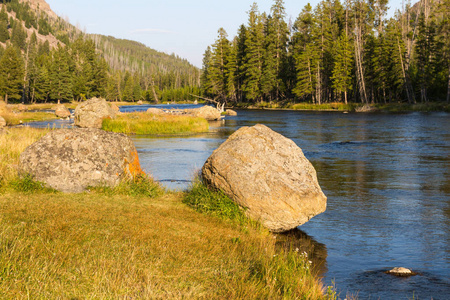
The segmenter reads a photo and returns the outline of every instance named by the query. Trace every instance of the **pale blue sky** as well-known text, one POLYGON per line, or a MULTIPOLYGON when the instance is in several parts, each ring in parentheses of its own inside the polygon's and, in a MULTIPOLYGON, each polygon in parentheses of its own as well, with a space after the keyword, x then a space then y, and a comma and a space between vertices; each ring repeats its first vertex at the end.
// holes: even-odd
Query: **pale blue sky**
MULTIPOLYGON (((207 46, 215 42, 218 28, 223 27, 231 38, 235 36, 240 25, 247 22, 247 13, 254 0, 231 0, 223 1, 201 0, 125 0, 79 0, 75 1, 61 0, 46 0, 50 6, 59 16, 68 17, 70 22, 89 33, 96 33, 138 41, 152 48, 169 54, 174 53, 186 59, 196 66, 201 67, 203 54, 207 46)), ((285 0, 287 19, 295 20, 302 9, 309 1, 314 8, 320 0, 307 1, 292 0, 285 0)), ((260 12, 269 12, 274 1, 270 0, 257 1, 260 12)), ((401 0, 390 0, 390 8, 401 8, 401 0)))

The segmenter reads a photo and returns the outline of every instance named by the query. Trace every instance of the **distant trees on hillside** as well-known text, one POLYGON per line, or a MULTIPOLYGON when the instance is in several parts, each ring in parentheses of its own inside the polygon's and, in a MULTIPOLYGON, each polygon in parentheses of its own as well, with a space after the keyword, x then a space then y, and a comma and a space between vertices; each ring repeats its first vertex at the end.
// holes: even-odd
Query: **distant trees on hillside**
POLYGON ((191 94, 200 94, 200 70, 181 58, 156 51, 136 42, 97 35, 87 35, 61 18, 52 19, 41 11, 33 11, 27 2, 12 1, 0 1, 0 97, 7 101, 37 102, 82 100, 93 97, 102 97, 115 101, 167 101, 193 99, 191 94))
POLYGON ((270 102, 288 100, 317 103, 335 102, 388 103, 393 102, 426 103, 430 101, 450 101, 450 0, 422 0, 413 6, 408 4, 392 18, 387 19, 388 0, 369 1, 365 0, 351 1, 323 0, 314 8, 308 3, 295 20, 287 22, 283 0, 275 0, 269 14, 260 12, 255 2, 249 10, 247 24, 241 26, 234 38, 230 38, 223 28, 219 28, 216 42, 205 50, 201 81, 202 91, 207 97, 225 102, 270 102))

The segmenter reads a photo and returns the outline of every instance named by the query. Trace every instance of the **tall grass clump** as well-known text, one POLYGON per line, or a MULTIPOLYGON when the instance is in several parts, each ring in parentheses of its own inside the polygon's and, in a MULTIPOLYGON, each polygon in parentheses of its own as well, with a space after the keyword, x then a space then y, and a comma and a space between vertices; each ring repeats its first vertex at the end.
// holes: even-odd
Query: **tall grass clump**
POLYGON ((138 112, 134 113, 121 114, 114 119, 106 119, 103 121, 102 128, 107 131, 129 134, 135 134, 142 135, 146 134, 151 135, 162 135, 179 134, 194 133, 207 132, 209 127, 208 123, 205 119, 201 118, 186 116, 180 116, 167 114, 163 115, 156 115, 148 113, 141 113, 138 112))
POLYGON ((147 175, 139 175, 133 178, 123 178, 117 186, 113 187, 92 187, 88 189, 101 194, 112 195, 123 195, 135 197, 144 197, 155 198, 162 195, 164 192, 163 188, 147 175))
POLYGON ((244 210, 239 207, 236 203, 227 196, 220 190, 215 191, 211 190, 202 183, 200 179, 196 179, 192 184, 191 188, 188 193, 186 193, 183 199, 183 203, 202 213, 213 215, 222 219, 236 221, 240 224, 243 225, 251 224, 256 225, 257 223, 252 221, 246 217, 244 210))
POLYGON ((27 147, 50 131, 47 129, 39 129, 27 127, 20 128, 12 128, 4 129, 0 134, 0 186, 1 186, 17 178, 18 174, 18 168, 20 155, 25 149, 27 147))

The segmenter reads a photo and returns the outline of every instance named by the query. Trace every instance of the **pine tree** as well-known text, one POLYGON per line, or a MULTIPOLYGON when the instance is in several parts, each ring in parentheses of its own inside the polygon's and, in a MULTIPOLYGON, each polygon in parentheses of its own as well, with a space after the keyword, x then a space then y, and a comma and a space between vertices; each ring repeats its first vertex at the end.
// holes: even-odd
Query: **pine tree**
POLYGON ((299 15, 293 26, 294 32, 292 39, 291 46, 296 68, 296 84, 293 91, 297 96, 303 99, 307 99, 310 98, 314 100, 316 96, 315 93, 317 82, 316 70, 319 68, 320 50, 318 47, 319 44, 317 38, 314 34, 315 28, 315 20, 312 12, 312 8, 308 3, 299 15))
POLYGON ((348 92, 352 90, 352 67, 354 63, 353 58, 353 48, 351 43, 347 34, 343 30, 343 32, 335 44, 335 51, 334 58, 335 64, 333 69, 333 73, 331 78, 333 81, 333 87, 337 92, 338 95, 344 93, 344 101, 346 105, 348 102, 347 96, 348 92))
POLYGON ((227 71, 226 69, 228 56, 230 51, 230 44, 228 40, 226 31, 222 27, 218 31, 218 37, 212 49, 212 54, 209 68, 208 69, 208 80, 210 84, 209 92, 222 103, 226 103, 228 94, 227 89, 227 71))
POLYGON ((8 25, 6 21, 2 20, 0 20, 0 42, 5 43, 6 43, 6 41, 10 39, 10 37, 8 29, 8 25))
POLYGON ((237 96, 237 100, 242 101, 244 97, 244 90, 243 92, 244 83, 246 80, 246 55, 247 49, 245 43, 247 36, 247 31, 246 26, 242 24, 238 30, 238 34, 236 40, 236 59, 237 69, 236 74, 237 96))
POLYGON ((19 100, 22 96, 21 94, 23 90, 24 78, 24 73, 25 73, 23 60, 20 54, 20 50, 13 46, 7 48, 0 60, 0 94, 3 98, 7 104, 9 99, 19 100))
POLYGON ((275 22, 270 15, 266 20, 264 34, 265 32, 264 48, 263 65, 261 79, 261 93, 263 94, 264 98, 270 101, 277 95, 280 89, 277 89, 278 83, 278 73, 280 64, 277 59, 277 34, 276 29, 275 22))
POLYGON ((244 86, 245 96, 247 100, 254 101, 262 101, 261 80, 263 67, 264 49, 264 16, 260 14, 256 3, 253 3, 249 15, 245 45, 246 49, 245 65, 246 75, 244 86))
POLYGON ((226 59, 225 72, 226 80, 227 100, 234 102, 238 101, 237 100, 237 71, 238 73, 237 64, 237 44, 238 42, 236 37, 229 47, 228 53, 226 59))
POLYGON ((27 35, 20 22, 15 22, 12 30, 11 37, 11 41, 14 46, 22 50, 26 50, 26 41, 27 35))
POLYGON ((66 47, 59 46, 53 53, 53 58, 51 64, 50 72, 51 92, 50 96, 53 100, 64 101, 69 101, 73 99, 73 95, 72 86, 73 83, 72 78, 72 74, 70 70, 70 66, 71 62, 70 56, 66 47))
POLYGON ((211 65, 211 61, 212 57, 211 48, 212 47, 208 46, 203 56, 203 60, 201 78, 200 76, 201 81, 201 85, 202 93, 207 96, 210 96, 211 92, 211 84, 209 78, 209 69, 211 65))

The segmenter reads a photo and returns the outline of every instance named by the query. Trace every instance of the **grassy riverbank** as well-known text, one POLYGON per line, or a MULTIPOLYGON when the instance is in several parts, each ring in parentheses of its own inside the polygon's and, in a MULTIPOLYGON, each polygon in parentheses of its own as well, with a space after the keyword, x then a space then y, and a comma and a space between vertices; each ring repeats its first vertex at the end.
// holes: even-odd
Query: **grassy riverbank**
MULTIPOLYGON (((360 103, 351 103, 347 104, 341 103, 326 103, 322 104, 304 103, 280 102, 268 103, 270 102, 262 102, 258 103, 240 103, 236 104, 235 108, 262 109, 287 109, 294 110, 317 111, 354 111, 358 108, 365 106, 360 103)), ((370 104, 375 110, 383 112, 391 112, 395 113, 400 112, 430 112, 437 111, 450 112, 450 104, 442 102, 432 102, 434 103, 416 104, 399 103, 381 104, 370 104)))
POLYGON ((168 193, 147 178, 123 183, 118 188, 96 188, 81 194, 64 194, 43 188, 28 178, 19 179, 16 172, 20 151, 48 131, 28 128, 11 128, 0 134, 0 151, 2 166, 0 170, 0 266, 0 289, 4 298, 58 298, 115 299, 120 298, 157 299, 199 299, 325 299, 322 286, 315 276, 307 257, 301 254, 304 249, 279 249, 276 245, 277 238, 255 223, 248 220, 232 202, 221 194, 211 192, 199 183, 188 193, 168 193))
POLYGON ((180 116, 167 114, 161 115, 156 115, 144 112, 136 112, 134 113, 127 113, 119 115, 114 119, 107 119, 103 121, 102 129, 109 131, 130 134, 145 134, 158 135, 181 134, 207 132, 209 128, 208 122, 202 118, 196 118, 188 116, 180 116))

